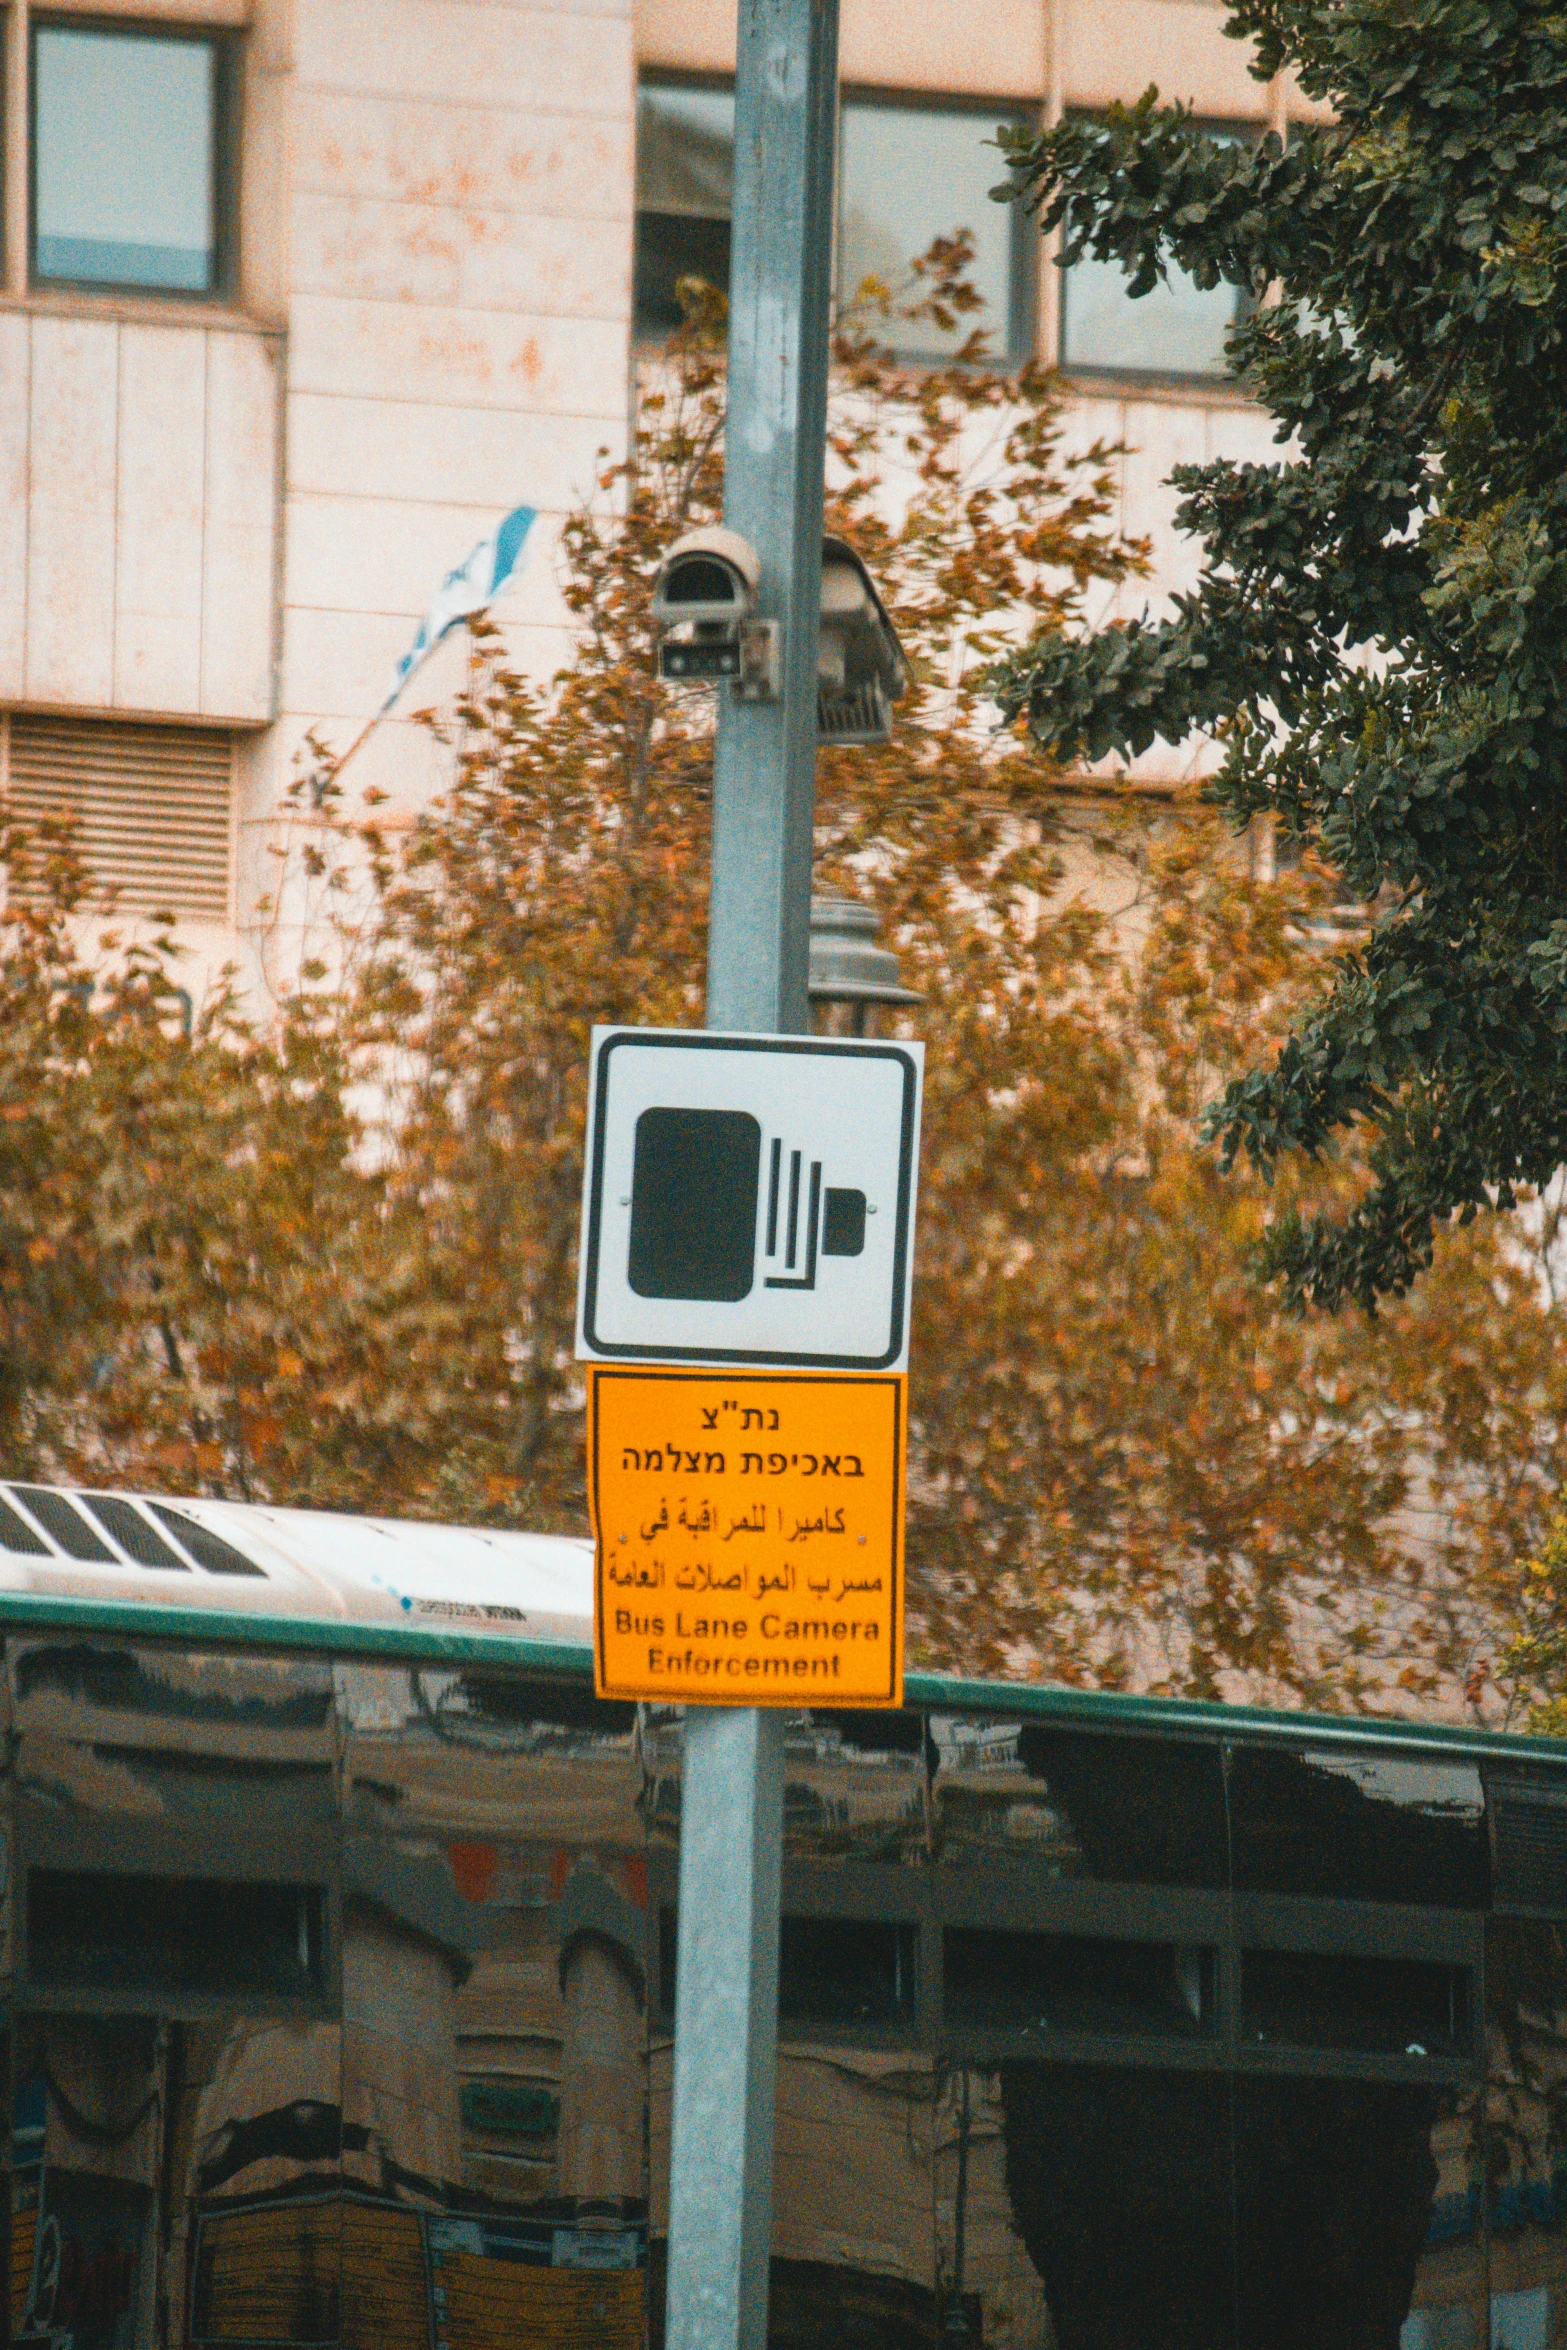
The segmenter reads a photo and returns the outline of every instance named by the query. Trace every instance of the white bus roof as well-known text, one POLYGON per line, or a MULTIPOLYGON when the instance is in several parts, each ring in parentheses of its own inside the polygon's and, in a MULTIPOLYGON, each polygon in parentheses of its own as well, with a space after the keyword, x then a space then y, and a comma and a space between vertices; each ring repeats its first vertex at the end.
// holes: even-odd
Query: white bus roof
POLYGON ((449 1627, 530 1641, 582 1643, 592 1636, 592 1548, 588 1542, 566 1537, 219 1501, 16 1483, 0 1483, 0 1593, 355 1626, 449 1627))

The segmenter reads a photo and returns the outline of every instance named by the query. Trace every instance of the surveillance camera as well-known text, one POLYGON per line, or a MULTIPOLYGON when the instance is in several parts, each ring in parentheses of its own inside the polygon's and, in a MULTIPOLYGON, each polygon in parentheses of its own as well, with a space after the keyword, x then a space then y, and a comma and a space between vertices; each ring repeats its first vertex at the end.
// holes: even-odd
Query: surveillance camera
MULTIPOLYGON (((781 630, 778 621, 754 616, 762 566, 756 552, 740 534, 721 526, 688 532, 665 552, 655 583, 651 610, 658 635, 658 673, 667 683, 730 683, 734 698, 743 702, 773 702, 780 692, 781 630)), ((841 744, 884 741, 891 734, 891 706, 907 688, 907 664, 895 631, 863 560, 846 541, 830 536, 824 538, 818 645, 818 735, 822 741, 841 744)))
POLYGON ((818 734, 821 741, 843 744, 881 741, 890 738, 892 723, 891 704, 901 697, 908 683, 907 661, 877 589, 862 559, 844 539, 828 536, 824 541, 818 669, 818 734))
POLYGON ((667 682, 704 683, 729 678, 741 699, 771 699, 777 692, 777 624, 752 619, 761 566, 756 552, 739 533, 719 526, 689 532, 666 551, 655 583, 652 612, 659 639, 659 673, 667 682))
POLYGON ((655 583, 653 609, 655 621, 667 626, 689 623, 731 623, 751 614, 760 577, 760 558, 741 534, 724 527, 710 527, 687 532, 665 552, 655 583))

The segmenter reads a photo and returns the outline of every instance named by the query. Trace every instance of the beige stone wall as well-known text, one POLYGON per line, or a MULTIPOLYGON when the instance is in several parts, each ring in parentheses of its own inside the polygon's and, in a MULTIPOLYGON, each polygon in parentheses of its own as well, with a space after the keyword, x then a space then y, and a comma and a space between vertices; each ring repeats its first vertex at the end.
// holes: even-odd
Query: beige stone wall
POLYGON ((276 338, 246 326, 210 326, 111 314, 58 302, 0 309, 0 703, 23 707, 264 724, 273 710, 275 556, 281 348, 276 338))
MULTIPOLYGON (((734 0, 189 0, 90 0, 90 13, 197 20, 242 32, 241 235, 233 305, 27 290, 26 159, 14 98, 26 75, 26 7, 6 11, 6 81, 13 95, 0 260, 0 706, 209 721, 240 729, 237 933, 198 933, 199 963, 222 960, 275 883, 276 812, 312 728, 340 751, 366 726, 437 584, 509 507, 527 501, 543 516, 521 576, 498 607, 521 663, 547 674, 568 643, 552 557, 559 520, 591 483, 601 450, 622 447, 629 395, 635 88, 639 66, 724 73, 733 65, 734 0)), ((1254 81, 1208 0, 843 0, 842 69, 846 85, 1036 104, 1045 118, 1157 84, 1211 116, 1278 126, 1295 107, 1287 89, 1254 81)), ((1106 607, 1124 614, 1190 580, 1193 556, 1174 536, 1168 467, 1183 458, 1269 453, 1263 420, 1225 390, 1082 380, 1072 432, 1126 443, 1116 471, 1120 521, 1154 542, 1156 578, 1106 607)), ((440 784, 442 768, 423 735, 399 721, 378 729, 351 772, 411 809, 440 784)), ((461 675, 461 647, 447 647, 405 698, 407 711, 448 694, 461 675)), ((1192 744, 1156 747, 1138 767, 1143 779, 1168 786, 1203 759, 1192 744)), ((1054 273, 1040 253, 1039 347, 1054 348, 1054 273)))
MULTIPOLYGON (((1246 49, 1222 38, 1222 14, 1213 0, 994 0, 991 6, 956 0, 915 0, 893 7, 885 0, 841 0, 840 69, 844 82, 870 87, 1085 106, 1134 97, 1152 80, 1166 97, 1182 99, 1206 115, 1266 120, 1274 103, 1268 90, 1248 75, 1246 49)), ((735 11, 729 0, 636 0, 636 44, 642 62, 667 69, 724 73, 734 71, 735 11)))
MULTIPOLYGON (((0 256, 0 708, 208 720, 241 728, 238 928, 272 885, 271 822, 309 728, 344 748, 373 714, 434 590, 510 507, 529 502, 542 513, 528 567, 501 607, 527 665, 552 668, 565 642, 549 544, 560 517, 591 484, 599 450, 623 446, 627 407, 635 64, 626 0, 109 0, 92 15, 167 16, 241 30, 240 232, 234 304, 28 290, 25 115, 26 8, 6 10, 5 240, 0 256)), ((398 726, 358 780, 410 775, 416 799, 438 779, 398 726)), ((221 959, 235 939, 195 932, 198 965, 221 959)))

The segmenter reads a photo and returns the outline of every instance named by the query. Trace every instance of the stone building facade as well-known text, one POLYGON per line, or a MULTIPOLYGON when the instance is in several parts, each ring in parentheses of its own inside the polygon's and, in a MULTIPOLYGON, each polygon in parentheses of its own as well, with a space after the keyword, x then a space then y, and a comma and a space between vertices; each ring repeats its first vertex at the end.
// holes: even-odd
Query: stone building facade
MULTIPOLYGON (((545 672, 564 648, 550 533, 624 435, 636 355, 659 331, 673 273, 727 265, 726 115, 734 56, 729 0, 69 0, 14 0, 4 16, 3 271, 0 275, 0 781, 14 806, 74 811, 94 862, 132 910, 174 903, 198 972, 253 944, 277 808, 311 730, 342 749, 372 718, 434 588, 508 509, 527 502, 542 516, 526 562, 498 609, 522 662, 545 672)), ((1175 461, 1266 452, 1267 425, 1218 373, 1228 296, 1177 286, 1138 306, 1095 264, 1060 277, 1034 234, 986 202, 994 123, 1093 108, 1156 83, 1229 137, 1286 129, 1302 110, 1288 86, 1256 82, 1210 0, 843 0, 838 277, 895 266, 940 231, 972 226, 1000 343, 1065 364, 1083 437, 1122 440, 1121 521, 1154 540, 1159 592, 1190 575, 1161 482, 1175 461)), ((425 739, 394 719, 366 747, 364 775, 416 799, 433 780, 425 739)), ((452 679, 456 646, 426 672, 424 700, 452 679)), ((1145 762, 1152 782, 1169 781, 1188 752, 1145 762)))

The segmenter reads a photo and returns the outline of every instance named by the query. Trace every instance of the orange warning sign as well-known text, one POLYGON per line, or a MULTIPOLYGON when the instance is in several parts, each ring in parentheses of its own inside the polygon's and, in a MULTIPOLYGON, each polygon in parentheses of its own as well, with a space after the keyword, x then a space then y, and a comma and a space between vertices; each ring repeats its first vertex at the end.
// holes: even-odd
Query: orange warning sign
POLYGON ((589 1373, 589 1494, 596 1541, 595 1624, 596 1686, 600 1696, 801 1707, 899 1706, 903 1687, 903 1552, 907 1382, 902 1378, 593 1368, 589 1373))

